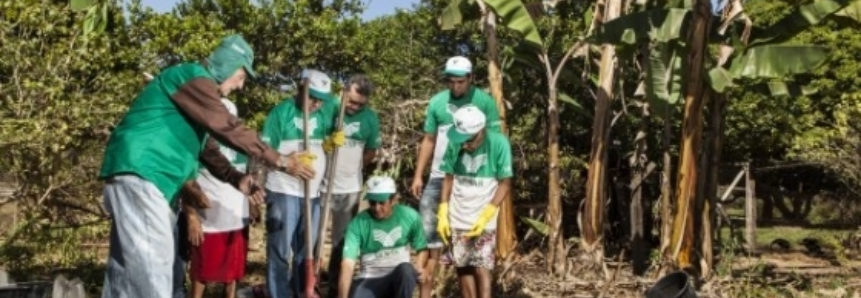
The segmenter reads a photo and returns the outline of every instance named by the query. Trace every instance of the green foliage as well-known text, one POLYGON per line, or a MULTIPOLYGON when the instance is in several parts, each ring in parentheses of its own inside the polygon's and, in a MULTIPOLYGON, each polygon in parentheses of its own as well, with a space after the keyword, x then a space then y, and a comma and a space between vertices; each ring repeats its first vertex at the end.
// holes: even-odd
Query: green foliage
MULTIPOLYGON (((255 49, 255 67, 261 75, 233 97, 242 118, 252 126, 259 127, 268 111, 285 97, 279 87, 294 84, 302 68, 317 66, 340 81, 357 72, 367 73, 379 88, 371 100, 383 123, 384 150, 393 163, 384 165, 380 172, 395 172, 402 188, 410 183, 427 98, 444 88, 439 75, 446 57, 462 54, 474 61, 477 86, 486 87, 487 62, 484 56, 486 45, 475 21, 442 30, 437 22, 449 1, 424 1, 412 10, 361 23, 358 16, 362 9, 360 1, 312 1, 186 0, 170 13, 156 13, 133 1, 125 18, 116 4, 105 6, 107 19, 101 34, 84 34, 83 26, 93 5, 57 3, 32 0, 0 1, 0 55, 9 59, 0 60, 0 150, 6 158, 0 160, 0 176, 9 175, 19 184, 12 202, 20 207, 25 222, 13 227, 18 236, 3 238, 0 254, 4 260, 33 260, 43 273, 54 267, 90 266, 95 256, 81 251, 82 244, 105 242, 105 215, 101 207, 101 183, 95 180, 107 137, 143 84, 143 72, 155 73, 176 62, 204 59, 221 36, 241 32, 255 49), (52 251, 61 251, 62 257, 51 256, 52 251)), ((859 1, 834 13, 841 17, 820 19, 796 35, 763 35, 754 31, 753 37, 784 41, 737 50, 726 71, 712 67, 711 82, 730 93, 724 161, 800 159, 822 164, 849 183, 856 183, 861 169, 852 153, 859 145, 860 95, 845 92, 861 89, 861 65, 857 59, 861 43, 854 18, 859 1), (797 45, 817 45, 802 57, 786 52, 762 59, 765 47, 801 48, 797 45), (767 96, 763 86, 778 90, 771 92, 794 96, 767 96), (797 74, 792 85, 784 81, 788 74, 797 74), (768 63, 748 70, 751 63, 768 63)), ((680 119, 667 112, 680 100, 682 78, 679 74, 685 48, 678 40, 688 16, 684 9, 636 12, 597 29, 592 41, 621 44, 618 62, 619 92, 613 108, 619 120, 613 123, 608 160, 609 180, 624 186, 631 175, 626 163, 640 127, 647 127, 649 161, 660 161, 662 121, 669 121, 677 136, 680 119), (631 111, 639 102, 633 91, 644 79, 653 118, 646 119, 631 111), (628 18, 644 20, 641 27, 614 28, 628 18), (653 43, 648 55, 639 51, 643 42, 653 43), (653 120, 668 113, 667 119, 653 120)), ((548 76, 534 49, 522 46, 523 30, 501 26, 498 32, 502 50, 506 109, 518 179, 514 180, 517 206, 546 201, 546 123, 548 76)), ((556 87, 560 101, 560 167, 566 239, 576 231, 576 205, 582 198, 591 134, 596 52, 587 47, 563 67, 556 87)), ((592 8, 586 3, 563 1, 550 14, 532 22, 551 66, 558 64, 569 48, 585 36, 592 8)), ((759 28, 779 29, 782 19, 803 15, 793 8, 795 1, 747 1, 746 10, 759 28)), ((654 173, 644 184, 646 199, 654 198, 659 181, 654 173)), ((525 18, 522 13, 510 14, 486 1, 506 21, 525 18)), ((461 12, 463 20, 476 17, 476 6, 461 12)), ((19 269, 30 265, 24 261, 7 263, 19 269)), ((539 227, 523 221, 521 230, 539 227)))
POLYGON ((603 43, 620 44, 627 44, 631 45, 645 41, 666 42, 673 41, 685 36, 687 27, 690 23, 691 19, 690 14, 690 9, 682 9, 674 8, 672 9, 655 9, 624 15, 608 22, 598 27, 594 34, 587 39, 592 43, 599 44, 603 43))
POLYGON ((526 42, 538 48, 543 47, 543 40, 537 27, 524 4, 521 0, 452 0, 444 9, 440 18, 440 25, 443 30, 451 30, 463 22, 463 15, 465 10, 478 10, 476 1, 482 1, 494 11, 502 21, 502 25, 521 34, 526 42))
POLYGON ((734 78, 782 78, 793 75, 811 73, 825 63, 828 54, 825 47, 820 46, 776 45, 765 45, 755 47, 747 48, 744 53, 737 56, 734 60, 729 71, 734 78))

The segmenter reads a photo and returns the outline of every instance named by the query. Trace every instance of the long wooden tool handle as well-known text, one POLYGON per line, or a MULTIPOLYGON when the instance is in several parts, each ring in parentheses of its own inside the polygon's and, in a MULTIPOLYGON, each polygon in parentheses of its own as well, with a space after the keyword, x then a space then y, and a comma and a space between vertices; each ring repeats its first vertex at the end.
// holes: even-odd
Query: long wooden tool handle
MULTIPOLYGON (((305 265, 305 297, 316 297, 314 290, 315 281, 313 271, 313 254, 311 253, 312 237, 312 213, 310 193, 310 179, 303 179, 304 195, 304 216, 305 236, 304 234, 305 243, 304 247, 306 264, 305 265)), ((304 82, 304 90, 302 98, 303 120, 303 151, 309 151, 309 136, 311 132, 309 128, 309 108, 310 104, 309 95, 309 82, 307 77, 304 82)))
MULTIPOLYGON (((337 167, 337 160, 339 148, 335 146, 329 158, 328 168, 326 173, 327 189, 321 208, 322 216, 319 229, 315 252, 315 258, 319 260, 322 254, 322 250, 325 237, 324 237, 327 227, 330 215, 330 206, 334 182, 335 174, 337 167)), ((341 100, 339 114, 335 126, 335 131, 341 131, 343 128, 346 105, 345 90, 344 88, 341 93, 341 100)), ((318 276, 322 266, 322 262, 317 262, 313 273, 318 276)), ((338 243, 331 243, 334 248, 338 243)), ((330 256, 328 261, 332 261, 331 256, 330 256)), ((337 276, 333 278, 337 281, 337 276)), ((349 86, 344 87, 348 88, 349 86)))

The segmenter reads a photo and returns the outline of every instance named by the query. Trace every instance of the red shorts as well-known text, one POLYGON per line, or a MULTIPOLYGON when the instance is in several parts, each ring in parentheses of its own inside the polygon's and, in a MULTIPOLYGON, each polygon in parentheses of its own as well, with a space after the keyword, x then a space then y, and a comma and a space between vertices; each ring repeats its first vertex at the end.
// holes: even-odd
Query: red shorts
POLYGON ((248 228, 239 230, 224 232, 208 233, 204 233, 204 238, 200 246, 191 250, 190 265, 190 276, 192 280, 203 282, 230 282, 239 280, 244 277, 247 252, 248 234, 248 228))

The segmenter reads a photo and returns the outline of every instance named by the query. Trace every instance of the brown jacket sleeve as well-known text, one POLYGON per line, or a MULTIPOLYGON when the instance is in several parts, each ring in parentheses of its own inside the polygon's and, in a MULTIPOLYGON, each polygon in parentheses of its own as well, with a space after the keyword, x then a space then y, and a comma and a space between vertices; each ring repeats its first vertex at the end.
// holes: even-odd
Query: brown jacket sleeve
POLYGON ((244 174, 233 167, 228 159, 222 154, 218 145, 213 138, 209 137, 205 146, 198 159, 214 177, 238 188, 240 181, 244 175, 244 174))
POLYGON ((190 81, 182 86, 172 97, 173 101, 194 121, 207 129, 211 137, 231 148, 251 157, 261 158, 272 166, 277 165, 279 154, 262 141, 256 132, 241 124, 238 118, 230 114, 226 107, 221 103, 218 88, 214 81, 203 78, 198 78, 190 81))

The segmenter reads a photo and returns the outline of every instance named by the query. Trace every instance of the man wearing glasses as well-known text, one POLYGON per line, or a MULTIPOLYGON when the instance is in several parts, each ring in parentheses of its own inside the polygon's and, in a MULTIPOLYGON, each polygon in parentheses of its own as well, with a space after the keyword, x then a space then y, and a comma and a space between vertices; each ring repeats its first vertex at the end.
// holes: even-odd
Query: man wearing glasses
MULTIPOLYGON (((363 181, 363 168, 371 165, 381 144, 379 121, 377 114, 367 106, 374 86, 365 75, 354 75, 349 79, 341 103, 346 105, 342 131, 346 138, 345 144, 339 148, 336 167, 334 175, 330 176, 332 180, 332 194, 330 203, 333 221, 331 238, 332 244, 329 265, 329 276, 334 279, 338 276, 341 260, 341 244, 347 225, 358 211, 358 200, 363 181)), ((333 281, 330 285, 329 297, 337 297, 337 283, 333 281)), ((323 146, 327 152, 331 152, 333 148, 327 141, 323 146)), ((328 188, 328 181, 324 181, 323 192, 328 188)))
POLYGON ((410 191, 415 197, 420 198, 420 209, 430 254, 425 270, 430 277, 428 281, 420 285, 422 298, 430 298, 434 283, 436 267, 443 244, 437 232, 437 215, 442 187, 444 174, 440 169, 441 162, 449 141, 446 134, 453 124, 453 115, 456 111, 465 107, 473 107, 482 112, 485 117, 488 130, 500 131, 500 122, 498 110, 494 99, 487 93, 473 86, 472 64, 466 57, 456 56, 447 60, 444 71, 445 80, 448 88, 432 97, 426 111, 426 117, 424 127, 425 134, 420 149, 412 185, 410 191), (428 162, 432 158, 429 182, 424 186, 423 178, 428 162))

